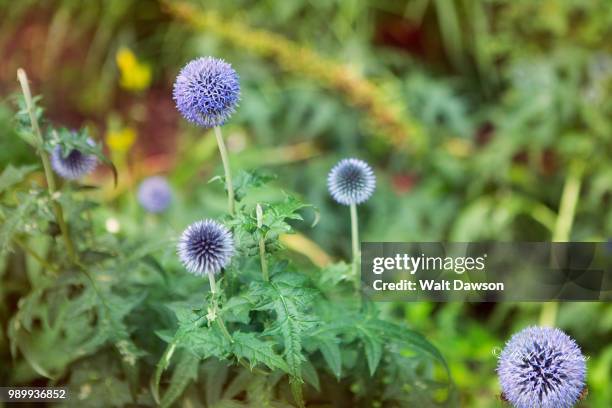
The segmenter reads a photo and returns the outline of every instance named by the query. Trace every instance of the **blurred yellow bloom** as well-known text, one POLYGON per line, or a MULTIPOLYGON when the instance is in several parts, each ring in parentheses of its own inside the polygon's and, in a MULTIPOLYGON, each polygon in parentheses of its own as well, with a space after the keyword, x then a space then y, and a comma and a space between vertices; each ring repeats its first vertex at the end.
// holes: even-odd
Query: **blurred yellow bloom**
POLYGON ((111 130, 107 131, 105 139, 108 146, 114 152, 120 153, 124 153, 128 151, 132 146, 136 140, 137 134, 135 129, 131 127, 126 127, 121 129, 115 130, 111 130))
POLYGON ((147 88, 151 82, 152 71, 150 65, 143 62, 138 61, 134 53, 127 47, 121 47, 116 54, 116 62, 120 72, 120 86, 125 89, 131 91, 141 91, 147 88))

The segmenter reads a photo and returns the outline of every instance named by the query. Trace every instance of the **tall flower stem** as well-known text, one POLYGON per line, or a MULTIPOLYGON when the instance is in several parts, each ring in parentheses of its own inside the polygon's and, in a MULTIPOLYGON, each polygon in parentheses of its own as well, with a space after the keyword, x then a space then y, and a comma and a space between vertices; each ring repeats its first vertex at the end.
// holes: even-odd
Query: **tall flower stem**
POLYGON ((265 238, 261 230, 263 226, 263 213, 261 205, 257 204, 256 208, 257 226, 260 231, 261 235, 259 239, 259 251, 261 264, 262 274, 265 281, 269 281, 269 275, 268 268, 265 251, 265 238))
POLYGON ((211 293, 214 296, 212 297, 216 296, 217 290, 216 285, 216 281, 213 273, 208 273, 209 280, 211 293))
POLYGON ((219 126, 215 126, 214 131, 217 142, 223 165, 224 169, 225 176, 226 186, 228 197, 228 210, 231 216, 234 214, 235 207, 233 186, 232 181, 230 165, 229 160, 229 156, 225 144, 221 130, 219 126))
POLYGON ((32 130, 35 137, 36 149, 39 156, 42 162, 47 183, 47 187, 51 198, 55 217, 60 229, 63 239, 65 243, 69 258, 76 263, 78 260, 73 244, 68 231, 68 227, 64 219, 62 208, 55 196, 56 191, 56 185, 50 162, 48 156, 44 150, 44 140, 36 116, 33 100, 26 73, 23 69, 19 68, 17 74, 23 94, 31 124, 32 130))
MULTIPOLYGON (((573 161, 570 165, 568 174, 564 184, 560 202, 558 216, 552 236, 552 242, 569 242, 579 198, 582 182, 582 178, 585 167, 583 161, 573 161)), ((540 316, 540 325, 545 326, 554 327, 558 312, 558 302, 552 301, 543 304, 540 316)))
POLYGON ((233 343, 233 339, 226 327, 220 315, 220 311, 218 307, 218 295, 215 277, 213 273, 207 273, 209 279, 212 298, 209 313, 209 320, 216 321, 223 334, 228 340, 231 343, 233 343))
POLYGON ((358 227, 358 220, 357 209, 356 204, 350 204, 351 227, 352 249, 353 260, 352 265, 355 288, 358 291, 360 287, 360 272, 359 268, 360 260, 360 247, 358 227))

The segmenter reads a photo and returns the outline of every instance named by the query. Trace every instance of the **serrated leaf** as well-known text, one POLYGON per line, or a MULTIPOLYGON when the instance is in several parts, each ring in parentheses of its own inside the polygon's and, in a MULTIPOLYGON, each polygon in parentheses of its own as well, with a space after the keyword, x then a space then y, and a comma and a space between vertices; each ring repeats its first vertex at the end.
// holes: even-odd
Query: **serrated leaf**
POLYGON ((11 241, 15 235, 26 222, 29 218, 30 213, 34 210, 37 197, 35 194, 25 194, 17 208, 5 212, 4 216, 5 218, 0 226, 0 256, 3 256, 9 249, 11 245, 11 241))
POLYGON ((379 363, 382 356, 382 343, 375 333, 373 333, 366 331, 362 331, 362 335, 361 337, 363 341, 366 357, 369 369, 370 375, 373 376, 377 368, 379 363))
POLYGON ((318 391, 320 391, 320 382, 319 377, 315 368, 309 360, 305 360, 302 365, 302 376, 306 382, 312 386, 318 391))
POLYGON ((446 361, 438 349, 433 345, 421 334, 415 331, 391 322, 377 319, 373 319, 368 322, 368 326, 381 336, 386 338, 390 341, 394 341, 398 342, 406 347, 419 350, 424 352, 439 362, 445 369, 450 377, 450 373, 446 361))
POLYGON ((275 178, 274 176, 265 173, 260 170, 255 170, 251 171, 241 171, 238 176, 234 178, 233 183, 236 201, 241 201, 246 195, 249 190, 255 188, 260 187, 266 184, 275 178))
POLYGON ((256 301, 255 299, 244 296, 234 296, 227 301, 223 307, 221 313, 226 321, 234 321, 243 323, 248 324, 250 319, 249 314, 251 310, 252 306, 256 301))
POLYGON ((342 359, 340 350, 338 342, 335 338, 326 337, 318 338, 318 346, 323 356, 323 357, 333 374, 339 379, 341 378, 342 370, 342 359))
POLYGON ((264 214, 263 224, 268 228, 268 234, 273 236, 278 234, 291 232, 292 228, 290 224, 288 224, 287 220, 303 220, 302 216, 298 212, 300 209, 311 206, 304 203, 292 196, 287 195, 284 201, 277 203, 273 203, 268 205, 264 214))
POLYGON ((272 370, 279 369, 285 372, 289 373, 290 369, 287 364, 280 355, 275 352, 273 348, 275 344, 274 342, 261 340, 253 333, 246 333, 237 331, 233 333, 234 342, 232 345, 233 352, 236 356, 247 360, 252 368, 260 363, 265 365, 272 370))
POLYGON ((179 339, 177 345, 184 348, 201 359, 205 359, 213 356, 223 359, 232 351, 229 341, 214 325, 210 328, 203 327, 191 330, 181 334, 179 339))
POLYGON ((197 376, 200 359, 189 353, 183 353, 177 364, 174 368, 172 375, 170 379, 170 384, 164 393, 160 403, 161 407, 169 407, 179 398, 190 382, 195 380, 197 376))
POLYGON ((166 307, 174 313, 180 327, 187 325, 193 325, 201 316, 198 315, 195 308, 193 304, 186 302, 174 302, 166 305, 166 307))
POLYGON ((0 193, 4 192, 8 188, 23 181, 28 175, 39 167, 36 165, 27 165, 18 167, 14 167, 10 163, 5 169, 0 176, 0 193))
POLYGON ((301 324, 299 318, 299 313, 293 301, 282 296, 274 302, 274 308, 276 312, 278 328, 283 338, 285 359, 289 367, 289 373, 295 377, 301 379, 301 371, 300 367, 304 358, 301 351, 301 324))

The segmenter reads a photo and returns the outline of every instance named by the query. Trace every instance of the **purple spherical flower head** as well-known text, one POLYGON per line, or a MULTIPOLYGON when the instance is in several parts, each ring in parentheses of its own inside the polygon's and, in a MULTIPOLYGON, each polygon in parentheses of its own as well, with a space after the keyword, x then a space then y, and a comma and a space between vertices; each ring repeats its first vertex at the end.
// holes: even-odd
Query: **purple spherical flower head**
POLYGON ((222 125, 234 112, 240 97, 240 90, 239 77, 231 65, 220 59, 209 57, 203 57, 191 61, 181 70, 174 83, 173 96, 178 110, 188 121, 203 127, 208 128, 222 125))
POLYGON ((155 176, 145 179, 140 185, 138 191, 138 201, 144 209, 152 213, 157 213, 162 212, 170 205, 172 198, 172 192, 170 186, 165 178, 160 176, 155 176))
POLYGON ((372 194, 376 185, 376 179, 372 168, 365 162, 358 159, 351 158, 341 160, 337 165, 333 167, 328 176, 328 189, 333 199, 339 203, 344 205, 359 204, 367 200, 372 194))
POLYGON ((507 343, 499 359, 497 370, 504 397, 516 408, 571 408, 576 404, 585 386, 586 368, 586 363, 579 347, 573 339, 559 329, 544 327, 529 327, 514 335, 507 343))
MULTIPOLYGON (((97 159, 95 155, 89 154, 85 154, 75 149, 72 150, 65 156, 61 145, 56 145, 51 154, 51 164, 55 172, 63 178, 72 180, 80 178, 92 172, 97 165, 97 159)), ((89 140, 90 145, 94 145, 93 141, 89 140)))
POLYGON ((223 225, 211 219, 196 222, 192 224, 185 230, 180 238, 178 245, 178 254, 181 261, 187 270, 195 275, 216 274, 228 265, 234 252, 234 244, 231 232, 223 225))

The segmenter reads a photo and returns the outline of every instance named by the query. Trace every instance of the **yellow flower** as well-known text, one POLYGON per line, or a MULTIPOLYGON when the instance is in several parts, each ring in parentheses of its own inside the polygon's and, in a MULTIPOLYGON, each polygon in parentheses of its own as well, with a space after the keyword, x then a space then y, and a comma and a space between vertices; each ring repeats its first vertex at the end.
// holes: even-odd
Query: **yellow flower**
POLYGON ((132 51, 126 47, 121 47, 116 54, 116 62, 120 72, 120 86, 125 89, 131 91, 141 91, 149 87, 151 81, 152 71, 150 65, 139 61, 132 51))
POLYGON ((135 129, 131 127, 127 127, 117 130, 108 130, 105 137, 106 142, 109 148, 114 152, 120 153, 124 153, 128 151, 132 146, 136 140, 137 134, 135 129))

